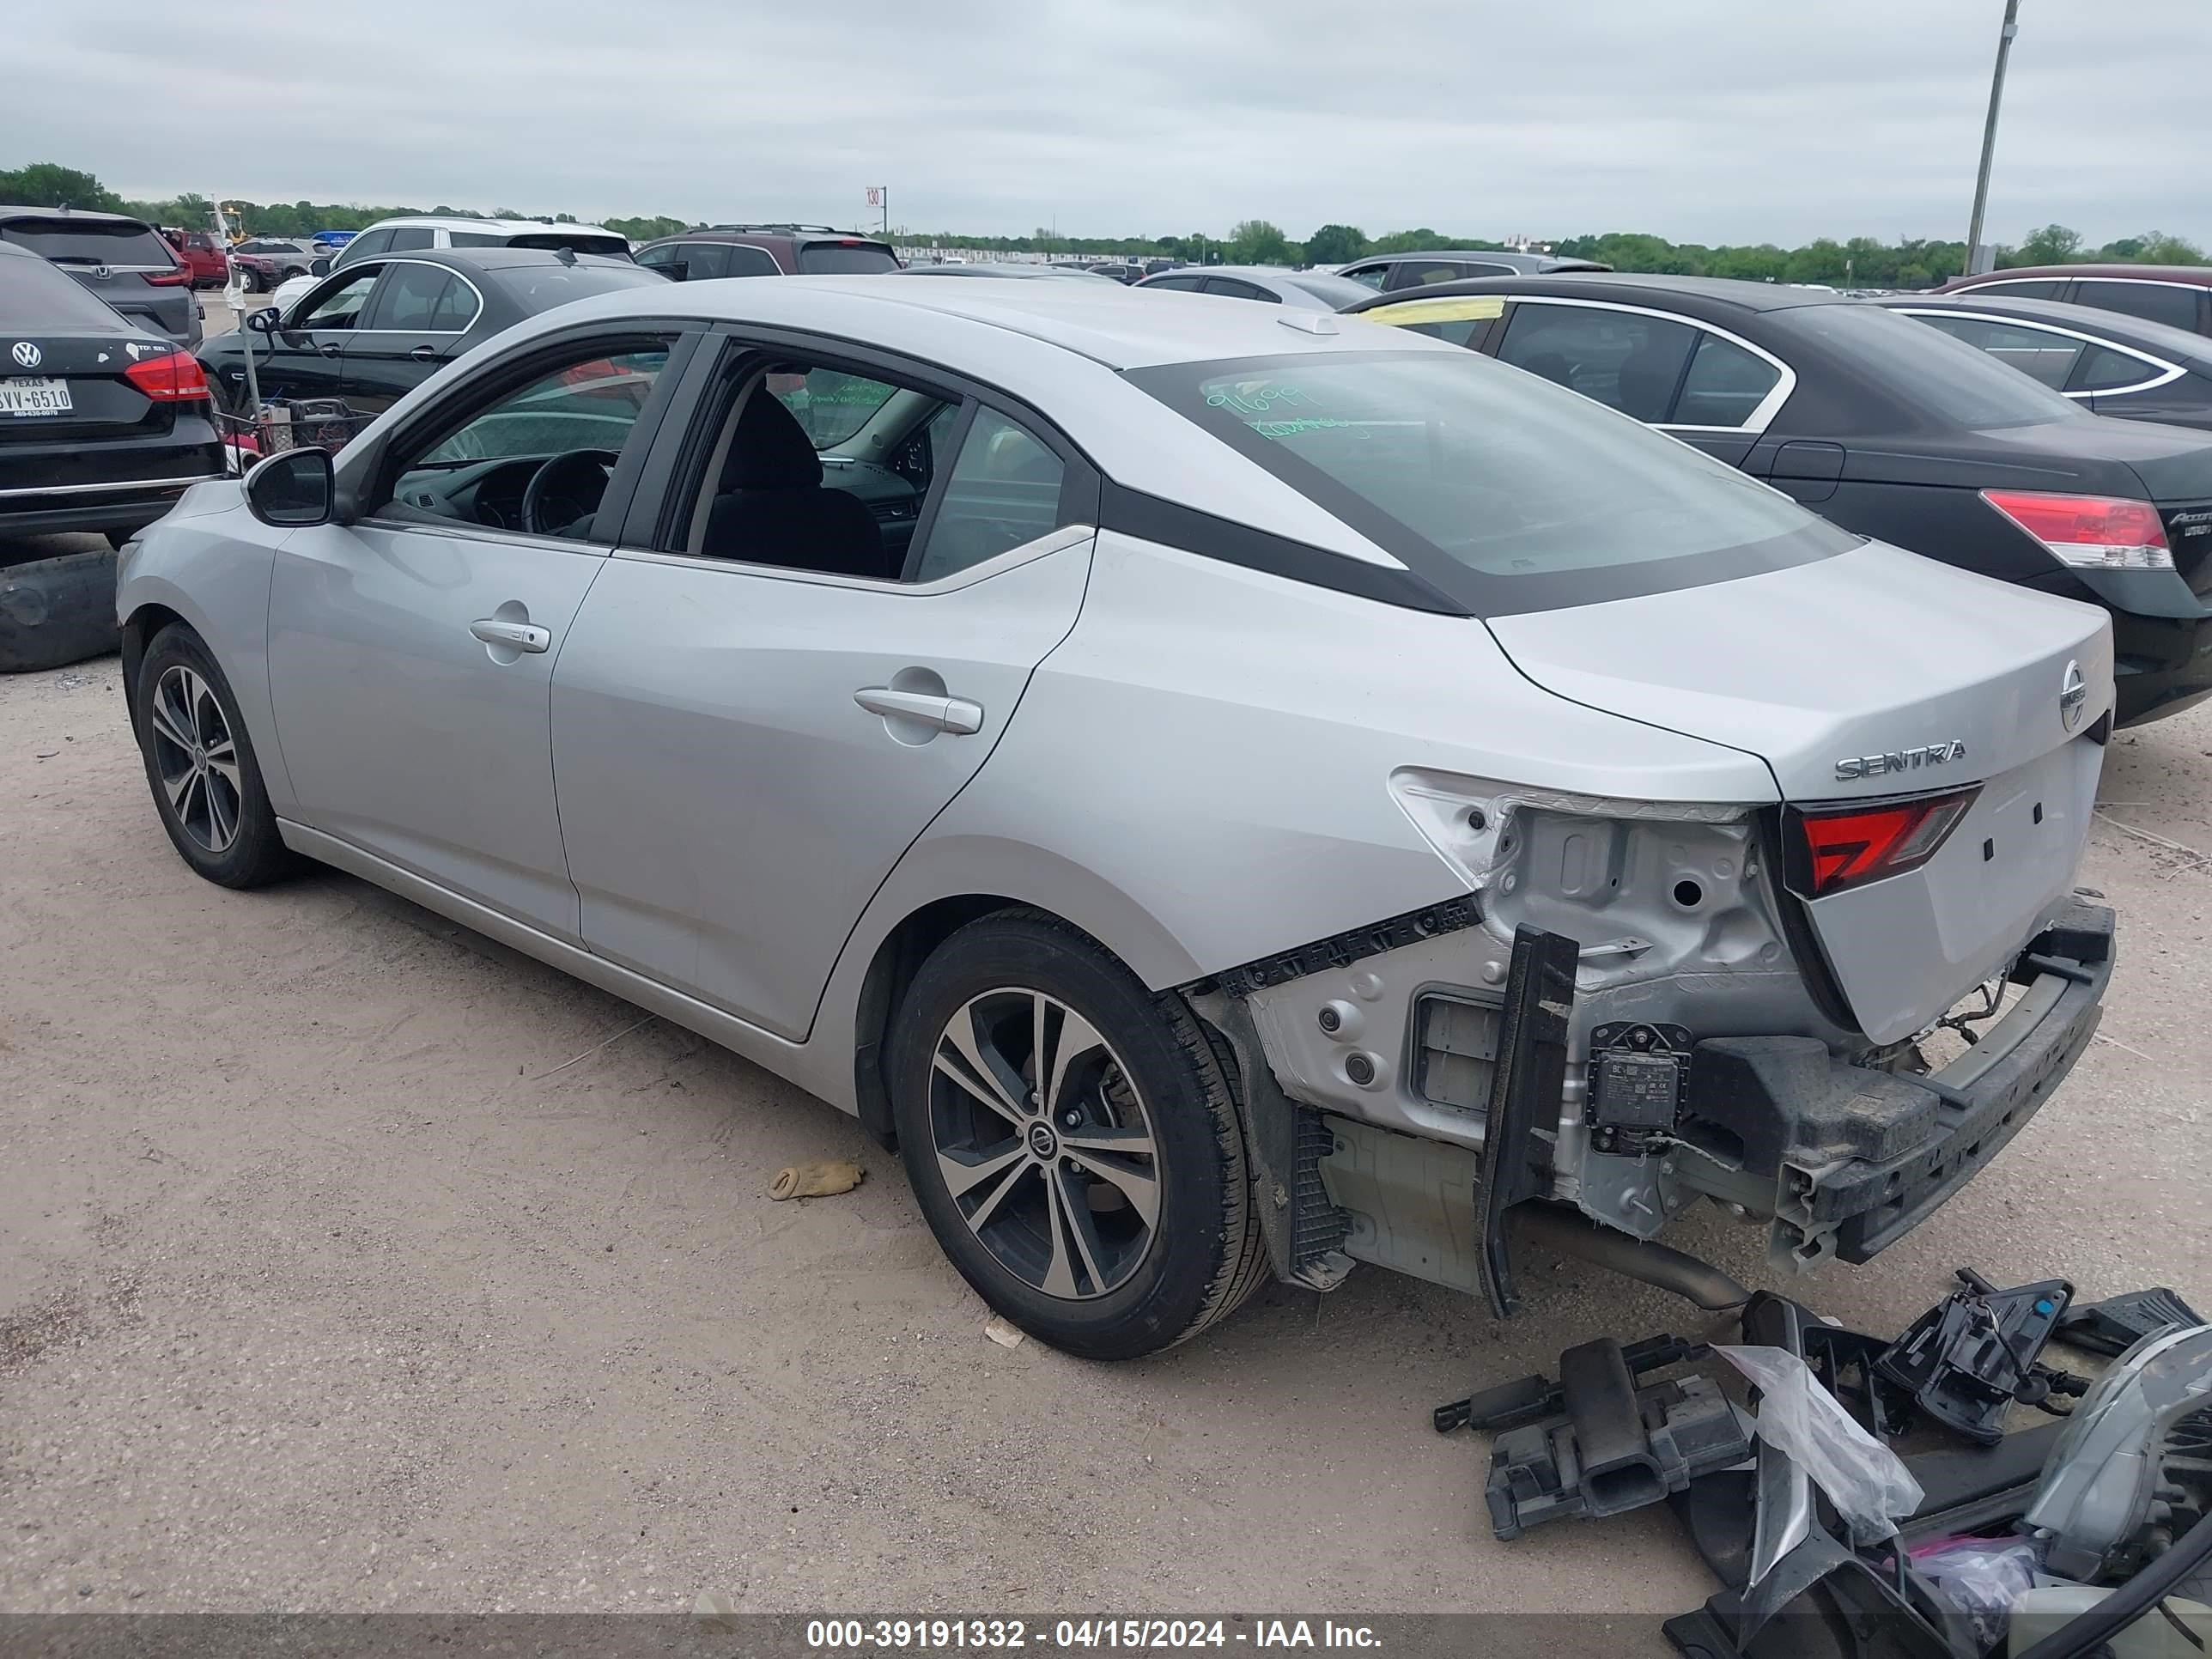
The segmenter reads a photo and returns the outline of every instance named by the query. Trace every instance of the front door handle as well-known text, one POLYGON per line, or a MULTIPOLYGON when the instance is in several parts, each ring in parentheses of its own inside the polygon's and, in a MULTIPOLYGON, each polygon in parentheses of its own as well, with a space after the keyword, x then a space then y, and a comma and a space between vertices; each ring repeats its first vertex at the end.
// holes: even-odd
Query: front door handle
POLYGON ((440 356, 439 348, 427 344, 419 344, 409 349, 408 355, 410 359, 422 362, 435 362, 440 356))
POLYGON ((867 711, 890 718, 910 720, 943 732, 960 735, 975 734, 981 729, 985 712, 979 704, 959 697, 884 687, 859 689, 854 695, 855 702, 867 711))
POLYGON ((317 349, 326 358, 336 358, 341 356, 343 349, 342 343, 336 342, 325 342, 319 343, 317 349))
POLYGON ((474 637, 488 645, 503 646, 527 653, 543 653, 550 648, 552 637, 550 629, 533 624, 495 617, 472 621, 469 630, 474 637))

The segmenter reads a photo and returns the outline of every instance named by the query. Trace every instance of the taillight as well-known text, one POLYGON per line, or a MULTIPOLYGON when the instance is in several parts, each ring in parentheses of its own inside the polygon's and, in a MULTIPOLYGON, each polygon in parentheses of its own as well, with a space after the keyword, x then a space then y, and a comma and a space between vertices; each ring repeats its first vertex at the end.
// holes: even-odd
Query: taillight
POLYGON ((2172 554, 2160 516, 2152 503, 2129 499, 1991 489, 1981 491, 1983 499, 2042 544, 2064 564, 2076 568, 2114 570, 2173 569, 2172 554))
POLYGON ((190 353, 180 350, 136 362, 125 370, 124 379, 152 402, 166 403, 210 398, 210 392, 202 367, 190 353))
POLYGON ((1792 890, 1811 900, 1917 869, 1936 853, 1978 794, 1979 785, 1940 794, 1787 809, 1786 879, 1792 890))
POLYGON ((147 284, 152 286, 179 286, 189 283, 189 267, 179 265, 167 271, 151 270, 142 273, 147 284))

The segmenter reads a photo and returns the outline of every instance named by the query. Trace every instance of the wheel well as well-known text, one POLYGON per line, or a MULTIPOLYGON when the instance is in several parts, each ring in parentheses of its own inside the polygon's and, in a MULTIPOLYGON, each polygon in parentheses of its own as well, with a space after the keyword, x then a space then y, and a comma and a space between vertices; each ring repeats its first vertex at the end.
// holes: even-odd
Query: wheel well
POLYGON ((906 988, 928 956, 948 937, 969 922, 1000 910, 1036 908, 1017 899, 998 895, 972 894, 942 898, 922 907, 902 921, 880 943, 863 979, 855 1019, 854 1081, 859 1115, 864 1127, 888 1150, 896 1147, 891 1107, 882 1063, 892 1020, 906 988))
POLYGON ((131 691, 136 684, 138 667, 152 639, 171 623, 182 623, 185 619, 177 613, 161 605, 149 604, 140 606, 120 627, 120 650, 126 706, 135 713, 135 697, 131 691))

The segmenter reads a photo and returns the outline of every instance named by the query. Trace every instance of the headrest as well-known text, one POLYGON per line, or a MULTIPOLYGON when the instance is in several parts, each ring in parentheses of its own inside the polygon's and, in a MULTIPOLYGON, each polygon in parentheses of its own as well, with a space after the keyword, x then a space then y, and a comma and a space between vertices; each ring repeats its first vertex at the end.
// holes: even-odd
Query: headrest
POLYGON ((823 472, 814 447, 792 412, 764 386, 757 386, 747 395, 726 461, 721 483, 721 489, 806 489, 819 486, 823 472))

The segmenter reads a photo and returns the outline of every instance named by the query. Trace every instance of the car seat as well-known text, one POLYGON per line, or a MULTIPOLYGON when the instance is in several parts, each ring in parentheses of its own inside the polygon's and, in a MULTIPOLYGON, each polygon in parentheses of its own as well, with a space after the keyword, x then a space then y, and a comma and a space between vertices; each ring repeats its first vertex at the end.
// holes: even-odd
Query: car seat
POLYGON ((818 456, 797 421, 781 401, 762 386, 750 392, 732 440, 701 549, 703 556, 815 572, 886 580, 897 574, 874 515, 864 503, 847 492, 822 487, 823 469, 818 456))

